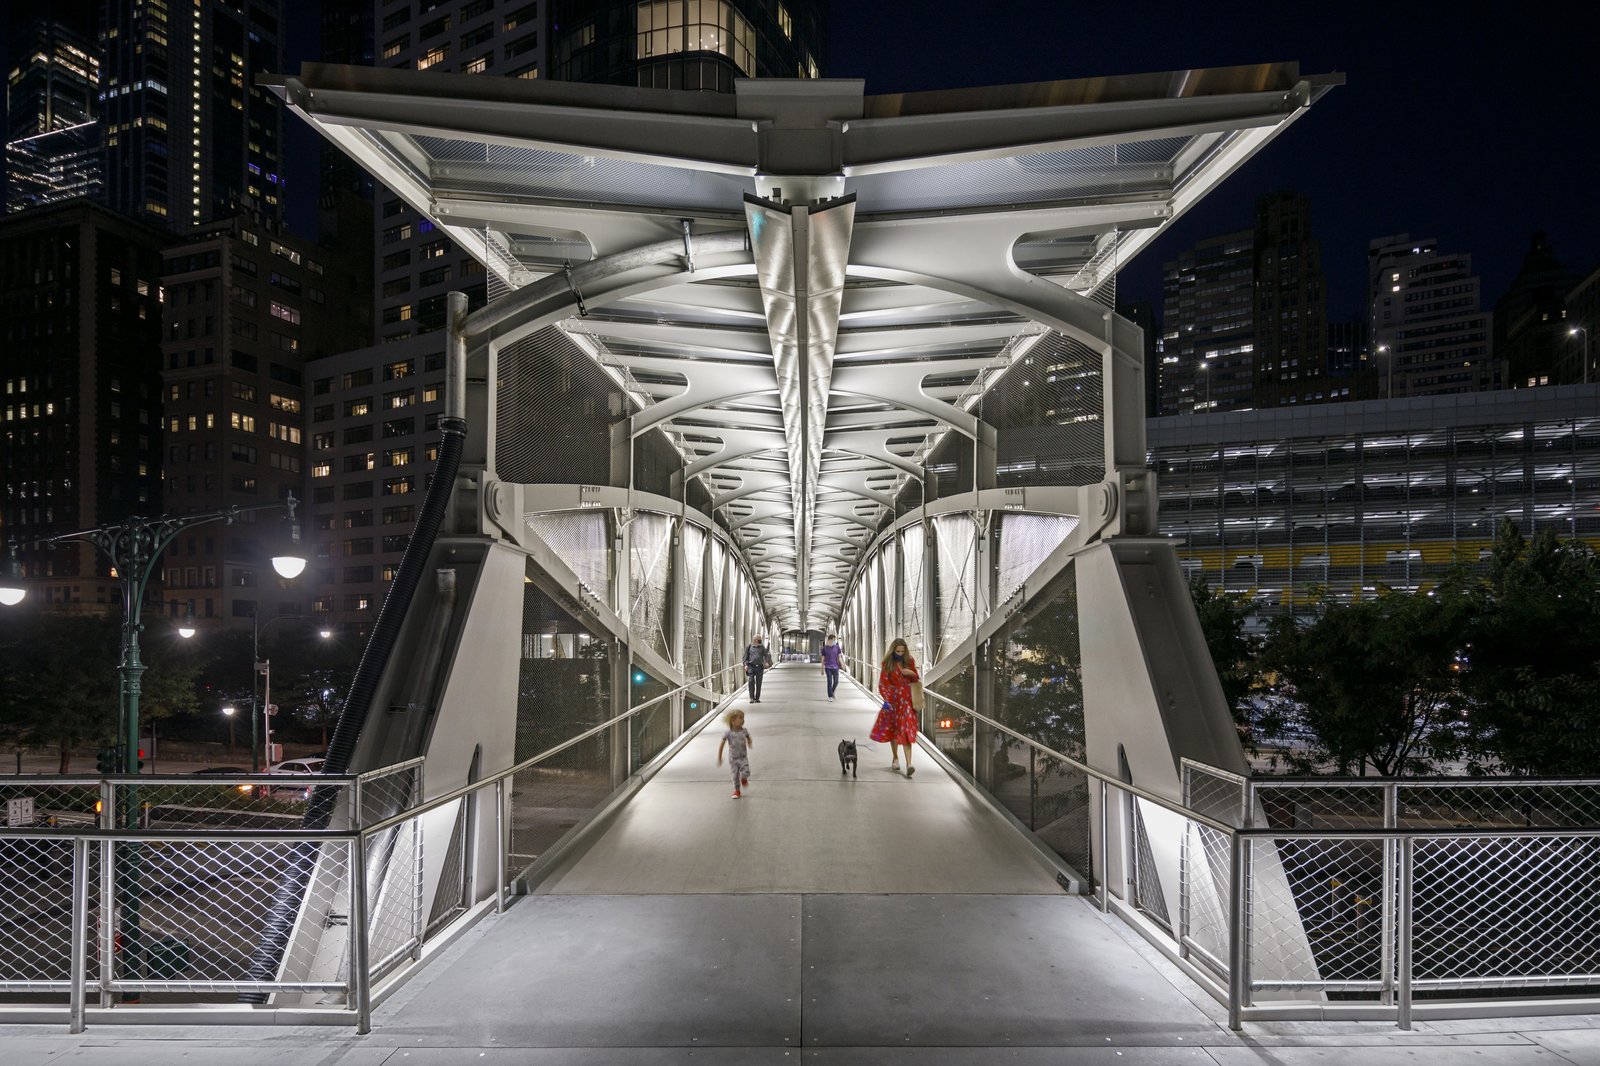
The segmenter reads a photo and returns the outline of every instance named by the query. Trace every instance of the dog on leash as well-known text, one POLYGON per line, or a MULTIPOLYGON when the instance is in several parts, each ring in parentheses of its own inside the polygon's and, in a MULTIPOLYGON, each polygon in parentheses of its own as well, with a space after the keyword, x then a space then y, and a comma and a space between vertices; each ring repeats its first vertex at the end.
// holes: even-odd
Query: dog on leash
POLYGON ((856 777, 857 757, 856 742, 852 740, 841 740, 838 747, 838 753, 841 765, 841 776, 847 773, 852 777, 856 777))

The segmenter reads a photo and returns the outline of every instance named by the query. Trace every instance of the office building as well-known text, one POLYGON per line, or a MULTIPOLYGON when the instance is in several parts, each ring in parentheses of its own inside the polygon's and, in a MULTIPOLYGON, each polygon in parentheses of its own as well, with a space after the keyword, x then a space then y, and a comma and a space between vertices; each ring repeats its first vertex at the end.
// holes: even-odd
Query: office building
POLYGON ((195 0, 187 4, 151 3, 105 3, 102 26, 102 104, 107 202, 115 211, 178 229, 243 213, 273 224, 281 220, 285 182, 281 172, 282 108, 276 97, 256 84, 258 76, 283 70, 283 0, 195 0))
POLYGON ((1177 541, 1181 563, 1216 587, 1249 594, 1266 614, 1314 603, 1322 587, 1343 602, 1374 594, 1379 586, 1413 590, 1437 581, 1453 564, 1482 562, 1501 518, 1513 519, 1526 537, 1545 530, 1600 546, 1600 437, 1592 431, 1600 404, 1600 384, 1423 397, 1284 410, 1278 408, 1222 418, 1200 416, 1152 419, 1148 424, 1149 460, 1159 477, 1159 531, 1177 541))
MULTIPOLYGON (((431 4, 380 4, 376 39, 377 65, 404 69, 535 78, 544 74, 544 24, 542 3, 504 0, 471 0, 457 8, 431 4)), ((374 305, 378 339, 391 343, 443 328, 447 292, 464 290, 475 307, 487 300, 483 265, 447 240, 430 221, 388 191, 378 188, 374 238, 377 286, 374 305)))
POLYGON ((1408 233, 1371 240, 1368 255, 1368 286, 1371 334, 1386 397, 1424 396, 1497 389, 1505 386, 1505 371, 1492 350, 1492 314, 1481 310, 1480 281, 1472 272, 1470 255, 1440 253, 1435 238, 1413 239, 1408 233))
POLYGON ((1245 409, 1255 406, 1254 231, 1246 230, 1203 240, 1163 266, 1163 288, 1161 412, 1167 414, 1245 409))
POLYGON ((436 461, 440 435, 438 420, 443 411, 444 355, 437 337, 417 337, 343 353, 309 364, 308 493, 304 527, 310 561, 307 577, 312 596, 307 608, 325 620, 357 630, 368 628, 401 560, 436 461))
POLYGON ((1311 233, 1309 199, 1291 192, 1265 195, 1258 203, 1254 247, 1254 360, 1256 379, 1254 406, 1260 408, 1327 402, 1343 398, 1329 381, 1327 359, 1327 325, 1325 285, 1320 258, 1320 244, 1311 233))
MULTIPOLYGON (((335 295, 349 289, 346 266, 332 252, 264 229, 244 218, 200 227, 169 248, 161 275, 166 294, 162 384, 164 440, 163 505, 171 513, 270 503, 288 496, 305 497, 305 360, 343 350, 365 337, 360 319, 340 312, 335 295)), ((227 526, 204 526, 180 535, 162 559, 168 598, 191 602, 198 617, 246 627, 257 610, 263 618, 302 611, 304 579, 285 583, 272 569, 266 553, 282 516, 267 511, 227 526)))
POLYGON ((87 3, 69 1, 58 5, 20 4, 11 11, 11 60, 6 70, 5 209, 9 213, 77 198, 100 199, 104 176, 100 142, 99 105, 100 51, 90 31, 92 20, 87 3))
POLYGON ((735 79, 753 77, 819 78, 826 30, 822 4, 805 0, 574 0, 552 0, 552 75, 556 79, 675 89, 732 92, 735 79))
POLYGON ((1518 388, 1574 383, 1578 377, 1563 378, 1560 360, 1569 344, 1566 298, 1579 279, 1557 259, 1543 231, 1534 234, 1518 275, 1494 306, 1494 349, 1497 359, 1504 363, 1511 387, 1518 388))
POLYGON ((0 412, 4 434, 0 457, 5 496, 0 506, 0 539, 16 539, 25 576, 42 604, 86 611, 120 610, 120 594, 108 562, 84 541, 74 541, 47 550, 37 540, 161 510, 161 272, 164 233, 83 201, 39 208, 0 220, 0 412))
POLYGON ((1379 398, 1380 377, 1372 355, 1369 325, 1363 318, 1328 322, 1327 330, 1326 359, 1329 397, 1334 402, 1379 398))

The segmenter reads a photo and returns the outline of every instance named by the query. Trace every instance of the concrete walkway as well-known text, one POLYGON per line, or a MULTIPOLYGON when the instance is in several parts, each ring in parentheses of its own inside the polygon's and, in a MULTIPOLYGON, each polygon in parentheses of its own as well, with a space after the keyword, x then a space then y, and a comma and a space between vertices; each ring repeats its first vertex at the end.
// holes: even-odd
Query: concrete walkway
POLYGON ((4 1066, 183 1063, 264 1066, 450 1066, 477 1064, 829 1063, 834 1064, 1201 1064, 1205 1066, 1356 1066, 1471 1062, 1485 1066, 1600 1066, 1600 1018, 1426 1023, 1407 1034, 1381 1023, 1288 1023, 1249 1026, 1242 1036, 1226 1030, 1222 1011, 1117 920, 1062 892, 1030 843, 920 752, 913 781, 887 771, 888 752, 865 741, 875 704, 847 683, 835 705, 823 701, 820 668, 785 664, 768 677, 763 703, 749 709, 754 778, 745 799, 732 801, 728 775, 714 765, 719 726, 694 739, 589 842, 503 915, 482 921, 379 1009, 367 1038, 336 1029, 95 1028, 79 1038, 40 1028, 0 1029, 4 1066), (835 749, 841 736, 860 741, 860 778, 840 780, 835 749))

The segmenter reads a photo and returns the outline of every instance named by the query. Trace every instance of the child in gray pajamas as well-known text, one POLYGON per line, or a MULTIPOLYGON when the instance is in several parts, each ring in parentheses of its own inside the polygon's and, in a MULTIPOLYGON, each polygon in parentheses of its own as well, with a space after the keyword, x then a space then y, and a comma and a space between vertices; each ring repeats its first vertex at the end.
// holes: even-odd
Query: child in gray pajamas
POLYGON ((750 734, 744 727, 745 716, 742 711, 734 710, 727 717, 729 728, 723 735, 717 754, 717 765, 722 766, 724 750, 726 748, 733 775, 733 789, 732 798, 741 798, 741 786, 747 787, 750 773, 748 750, 754 744, 750 734))

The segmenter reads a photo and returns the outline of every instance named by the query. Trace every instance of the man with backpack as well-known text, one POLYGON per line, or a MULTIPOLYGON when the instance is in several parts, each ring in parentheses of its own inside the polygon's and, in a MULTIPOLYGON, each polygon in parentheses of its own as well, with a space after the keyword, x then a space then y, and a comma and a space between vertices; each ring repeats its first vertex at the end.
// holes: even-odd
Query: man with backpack
POLYGON ((744 652, 743 661, 748 680, 748 689, 750 701, 755 704, 761 702, 760 696, 764 671, 772 666, 772 659, 769 651, 763 646, 763 638, 756 634, 744 652))

